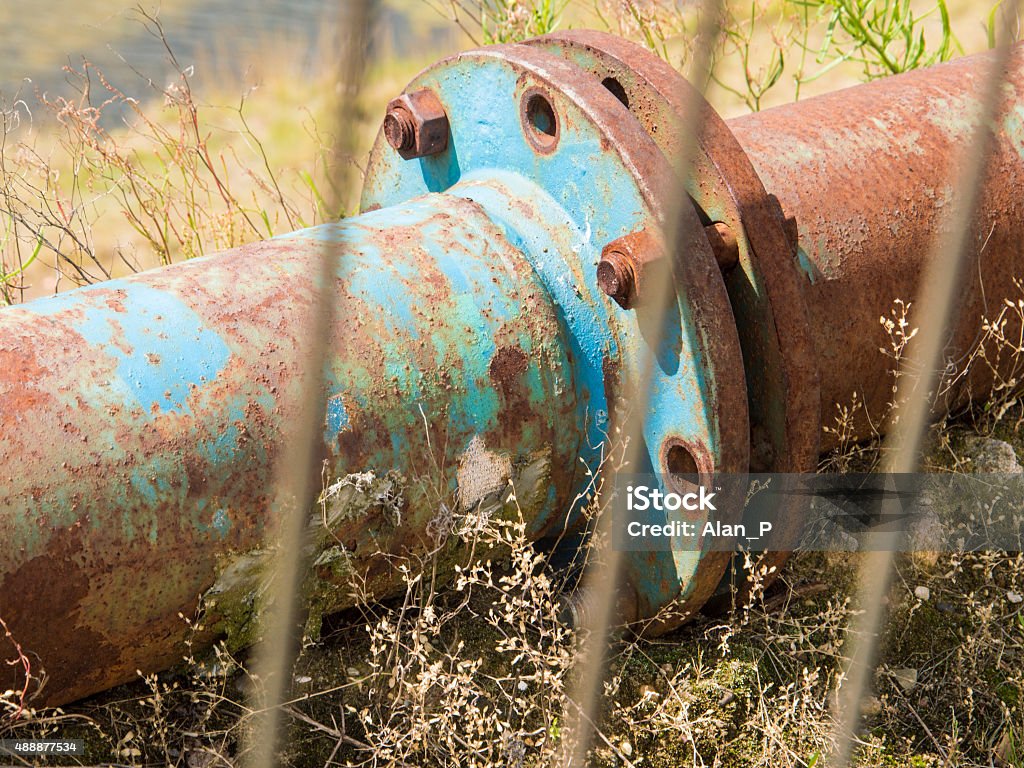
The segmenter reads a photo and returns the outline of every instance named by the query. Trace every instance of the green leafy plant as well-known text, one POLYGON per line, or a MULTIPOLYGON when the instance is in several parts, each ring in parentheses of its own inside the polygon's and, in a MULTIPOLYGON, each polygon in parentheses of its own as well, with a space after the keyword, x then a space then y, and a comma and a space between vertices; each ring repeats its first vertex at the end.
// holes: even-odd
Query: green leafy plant
MULTIPOLYGON (((945 0, 938 0, 932 9, 924 13, 916 12, 911 0, 821 0, 819 8, 826 21, 826 34, 818 52, 818 62, 831 66, 849 60, 861 65, 863 80, 872 80, 949 60, 959 47, 951 27, 949 11, 945 0), (925 19, 937 13, 941 22, 938 45, 929 45, 924 26, 925 19)), ((811 7, 818 4, 810 0, 811 7)))

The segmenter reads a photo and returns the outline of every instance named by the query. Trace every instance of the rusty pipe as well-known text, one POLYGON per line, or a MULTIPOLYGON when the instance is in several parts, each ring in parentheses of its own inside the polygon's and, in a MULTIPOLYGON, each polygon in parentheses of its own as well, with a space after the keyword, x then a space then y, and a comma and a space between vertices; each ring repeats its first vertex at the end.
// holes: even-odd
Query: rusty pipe
POLYGON ((161 668, 181 658, 184 622, 201 607, 213 632, 243 646, 257 638, 264 569, 273 546, 263 538, 275 525, 270 472, 300 390, 300 342, 314 293, 312 265, 321 242, 343 236, 351 245, 337 278, 336 294, 344 309, 332 332, 338 352, 330 357, 327 416, 318 443, 331 493, 318 517, 316 563, 307 588, 317 614, 354 604, 351 576, 358 572, 364 601, 395 591, 402 578, 383 553, 408 556, 442 548, 461 515, 485 515, 515 481, 524 515, 535 524, 570 506, 578 435, 559 426, 575 420, 576 390, 557 318, 530 268, 477 204, 451 194, 303 232, 129 279, 112 281, 0 312, 0 464, 4 471, 0 491, 0 614, 47 671, 49 702, 59 703, 132 678, 136 669, 161 668))
MULTIPOLYGON (((891 319, 896 299, 910 304, 917 295, 925 259, 933 253, 956 195, 957 163, 972 138, 972 120, 994 56, 983 54, 828 94, 787 106, 730 120, 728 124, 767 188, 799 226, 798 269, 802 275, 801 295, 807 309, 820 378, 822 423, 833 427, 838 408, 859 402, 852 433, 862 439, 884 432, 884 418, 893 395, 896 360, 880 318, 891 319)), ((980 364, 965 374, 966 362, 979 341, 984 320, 996 317, 1004 299, 1017 296, 1013 281, 1024 273, 1024 48, 1017 45, 1004 76, 1003 99, 993 150, 972 229, 960 307, 945 349, 944 385, 938 404, 946 410, 990 392, 993 371, 980 364)), ((834 432, 822 433, 824 450, 834 445, 834 432)))
MULTIPOLYGON (((50 675, 39 703, 58 704, 173 664, 191 633, 179 616, 207 612, 195 649, 222 635, 238 646, 257 640, 273 510, 269 471, 296 403, 300 343, 313 290, 310 264, 322 244, 342 238, 345 250, 333 289, 341 305, 326 380, 328 408, 318 446, 325 460, 325 503, 310 516, 314 567, 305 586, 311 617, 402 589, 400 562, 438 557, 442 574, 474 548, 464 532, 493 519, 521 517, 533 539, 556 539, 576 528, 648 359, 653 360, 640 471, 671 475, 679 466, 703 476, 757 469, 796 471, 814 468, 823 420, 856 389, 870 418, 882 407, 891 367, 878 321, 898 298, 913 298, 922 260, 954 190, 943 186, 970 124, 973 85, 983 79, 987 56, 977 57, 725 123, 706 105, 676 248, 637 248, 657 238, 679 181, 671 159, 679 146, 680 77, 650 53, 605 34, 578 32, 468 52, 425 71, 406 90, 430 103, 431 151, 409 153, 392 120, 370 155, 360 217, 0 311, 0 616, 50 675), (675 292, 665 316, 652 317, 637 294, 639 265, 653 253, 669 261, 675 292), (628 292, 599 268, 604 254, 631 254, 628 292)), ((979 313, 1009 289, 1020 264, 1023 82, 1020 48, 1008 73, 1006 111, 975 231, 976 269, 951 346, 953 361, 968 349, 979 313)), ((626 564, 625 617, 674 627, 711 597, 729 565, 728 552, 632 552, 626 564)), ((976 374, 970 394, 984 393, 985 374, 976 374)))
MULTIPOLYGON (((313 624, 322 613, 391 594, 403 587, 401 563, 436 558, 442 576, 477 546, 474 531, 505 518, 523 520, 529 537, 561 536, 589 502, 608 436, 613 395, 627 395, 638 374, 644 336, 599 290, 593 267, 604 245, 627 233, 654 230, 670 175, 667 163, 637 125, 615 123, 620 103, 597 82, 561 90, 551 78, 575 73, 553 56, 513 47, 469 54, 440 67, 428 87, 447 111, 448 147, 411 162, 380 136, 366 188, 410 195, 383 205, 365 201, 359 217, 0 311, 0 615, 49 679, 36 703, 59 704, 170 665, 182 657, 190 631, 182 616, 206 615, 194 649, 225 636, 236 647, 258 639, 277 512, 273 507, 270 469, 298 404, 300 338, 307 326, 318 249, 340 240, 344 251, 332 290, 341 304, 325 375, 327 412, 317 446, 324 460, 325 504, 311 513, 314 567, 304 586, 313 624), (484 98, 494 101, 487 126, 474 106, 484 98), (540 125, 538 111, 559 121, 540 125)), ((742 468, 744 422, 721 426, 712 402, 743 410, 739 355, 728 324, 713 332, 729 305, 724 286, 709 282, 697 313, 676 296, 659 351, 665 366, 650 379, 667 407, 645 424, 646 461, 657 467, 669 451, 691 451, 704 472, 742 468)), ((714 276, 714 258, 692 212, 695 235, 686 269, 714 276)), ((693 588, 690 580, 677 580, 676 596, 693 588)), ((705 567, 695 552, 687 567, 705 567)))

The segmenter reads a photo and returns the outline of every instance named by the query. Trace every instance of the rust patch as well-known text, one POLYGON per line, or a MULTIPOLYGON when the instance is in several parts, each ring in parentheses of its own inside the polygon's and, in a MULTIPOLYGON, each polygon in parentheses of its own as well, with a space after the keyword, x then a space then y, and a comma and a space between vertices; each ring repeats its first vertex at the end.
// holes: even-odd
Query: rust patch
MULTIPOLYGON (((5 577, 0 587, 0 595, 5 597, 1 610, 8 625, 16 630, 16 639, 38 665, 33 672, 46 671, 47 681, 43 695, 46 702, 71 700, 86 692, 94 692, 96 680, 105 678, 107 668, 116 664, 120 656, 119 649, 104 636, 90 628, 79 625, 79 610, 56 614, 52 607, 78 606, 89 593, 90 581, 86 571, 75 562, 82 549, 82 529, 76 525, 69 529, 61 529, 52 533, 48 545, 43 553, 27 561, 5 577), (6 599, 16 594, 17 600, 6 599)), ((6 667, 14 671, 15 679, 9 686, 18 690, 24 683, 20 667, 6 667)))
POLYGON ((127 311, 124 305, 124 299, 125 293, 122 289, 113 291, 113 295, 105 300, 106 305, 112 310, 119 313, 123 313, 127 311))
POLYGON ((489 375, 502 394, 509 398, 514 397, 519 385, 516 379, 527 370, 527 355, 518 347, 505 346, 498 349, 493 356, 489 365, 489 375))
POLYGON ((31 352, 29 345, 16 350, 0 348, 0 414, 5 414, 5 419, 17 415, 24 415, 34 408, 52 400, 52 396, 38 387, 38 382, 50 372, 41 366, 31 352))

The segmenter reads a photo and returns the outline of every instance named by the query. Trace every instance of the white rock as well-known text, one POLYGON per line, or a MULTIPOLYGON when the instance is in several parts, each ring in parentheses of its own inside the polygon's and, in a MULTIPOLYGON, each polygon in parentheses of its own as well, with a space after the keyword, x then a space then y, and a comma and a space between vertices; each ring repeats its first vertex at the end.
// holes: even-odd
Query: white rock
POLYGON ((927 587, 922 585, 915 588, 914 593, 915 597, 923 601, 929 600, 930 596, 930 589, 927 587))
POLYGON ((980 436, 971 436, 965 442, 965 452, 972 461, 974 472, 1002 474, 1019 474, 1023 471, 1013 447, 1004 441, 980 436))
POLYGON ((630 757, 633 752, 633 748, 630 742, 626 740, 623 740, 620 745, 620 750, 625 757, 630 757))
POLYGON ((1020 604, 1024 599, 1021 594, 1014 591, 1008 591, 1006 596, 1009 601, 1014 604, 1020 604))
POLYGON ((899 686, 904 692, 908 692, 914 688, 918 681, 918 673, 917 669, 911 668, 899 668, 892 671, 899 686))

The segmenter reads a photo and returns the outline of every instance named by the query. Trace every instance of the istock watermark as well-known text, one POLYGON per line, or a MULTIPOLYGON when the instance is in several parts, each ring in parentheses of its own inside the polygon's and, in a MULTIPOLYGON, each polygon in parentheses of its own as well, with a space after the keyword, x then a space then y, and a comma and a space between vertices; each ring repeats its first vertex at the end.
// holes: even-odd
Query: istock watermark
POLYGON ((945 551, 1024 551, 1024 475, 922 473, 918 474, 760 474, 681 478, 652 475, 620 475, 615 481, 609 503, 613 521, 613 546, 628 551, 688 550, 693 551, 793 551, 797 550, 860 551, 883 549, 945 551))
POLYGON ((713 501, 716 491, 709 491, 703 486, 699 486, 697 491, 686 492, 681 494, 671 491, 664 491, 659 488, 645 485, 634 486, 630 485, 627 489, 627 506, 628 510, 644 511, 651 509, 675 511, 682 509, 690 511, 717 511, 713 501))

